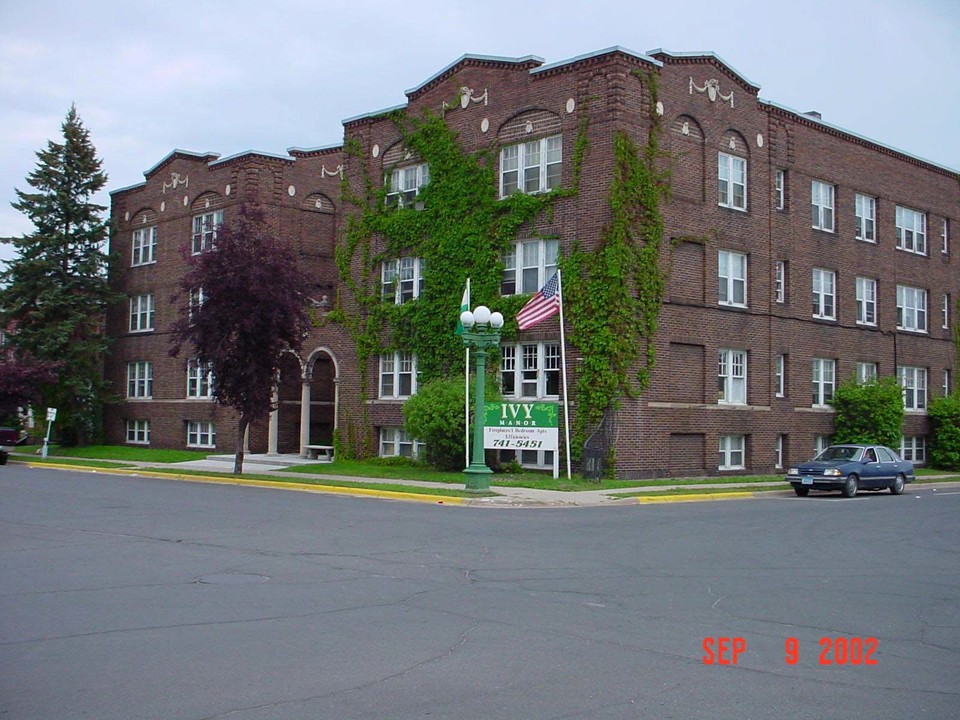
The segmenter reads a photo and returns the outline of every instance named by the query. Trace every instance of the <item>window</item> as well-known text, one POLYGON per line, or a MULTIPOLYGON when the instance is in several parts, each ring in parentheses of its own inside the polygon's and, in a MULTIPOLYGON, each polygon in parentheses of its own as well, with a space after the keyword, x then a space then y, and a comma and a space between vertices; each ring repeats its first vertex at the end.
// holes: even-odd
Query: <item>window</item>
POLYGON ((212 397, 214 382, 214 377, 212 369, 209 364, 201 364, 197 359, 190 359, 187 364, 187 398, 199 398, 206 399, 212 397))
POLYGON ((785 397, 785 383, 786 361, 786 356, 782 354, 775 356, 774 370, 775 394, 776 397, 785 397))
POLYGON ((812 227, 818 229, 830 232, 834 232, 834 185, 815 180, 811 182, 812 227))
POLYGON ((832 444, 832 436, 828 435, 814 435, 814 456, 818 455, 826 449, 832 444))
POLYGON ((874 243, 876 242, 876 199, 870 196, 864 195, 858 193, 855 197, 856 229, 856 239, 874 243))
POLYGON ((408 432, 399 427, 380 427, 380 457, 400 457, 415 458, 420 456, 424 448, 424 443, 413 439, 408 432))
POLYGON ((558 135, 502 148, 500 157, 501 197, 506 197, 515 192, 536 193, 550 190, 560 185, 562 170, 562 137, 558 135))
POLYGON ((782 304, 785 303, 786 291, 786 263, 783 261, 776 261, 775 266, 775 281, 774 285, 775 291, 775 302, 782 304))
POLYGON ((425 262, 420 258, 410 257, 403 257, 396 259, 384 261, 382 265, 382 294, 384 299, 392 298, 396 304, 401 304, 420 296, 423 290, 425 262))
POLYGON ((718 363, 718 404, 746 404, 747 400, 746 385, 747 361, 747 351, 739 350, 720 349, 718 363))
POLYGON ((832 359, 814 358, 812 364, 812 407, 826 407, 833 397, 835 384, 835 361, 832 359))
POLYGON ((945 255, 949 253, 949 220, 945 218, 942 222, 942 230, 941 234, 942 244, 941 252, 945 255))
POLYGON ((216 440, 215 423, 207 421, 187 421, 187 447, 213 448, 216 444, 216 440))
POLYGON ((559 343, 529 343, 516 345, 505 345, 501 347, 501 371, 500 376, 503 397, 534 399, 559 397, 561 365, 559 343))
POLYGON ((835 296, 836 278, 835 272, 829 270, 814 268, 812 276, 813 304, 813 318, 836 320, 835 296))
POLYGON ((202 287, 198 288, 190 289, 188 300, 188 313, 189 319, 192 323, 193 317, 195 312, 199 311, 200 307, 204 304, 206 298, 202 287))
POLYGON ((512 247, 503 255, 504 269, 501 287, 501 295, 535 293, 556 273, 559 244, 559 240, 529 240, 518 243, 512 247))
POLYGON ((875 381, 878 375, 878 371, 877 364, 872 362, 856 362, 856 376, 858 384, 866 384, 875 381))
POLYGON ((921 212, 897 205, 896 210, 896 226, 897 248, 909 252, 922 255, 926 253, 926 216, 921 212))
POLYGON ((944 369, 943 373, 942 386, 942 391, 944 398, 950 394, 951 386, 951 369, 944 369))
POLYGON ((134 266, 149 264, 156 262, 157 237, 157 227, 149 227, 147 228, 139 228, 133 231, 131 261, 131 265, 134 266))
POLYGON ((920 464, 925 463, 925 436, 912 436, 910 437, 902 437, 900 449, 900 456, 905 460, 920 464))
POLYGON ((899 366, 897 371, 900 384, 903 389, 904 407, 906 411, 922 411, 926 409, 927 403, 927 368, 904 366, 899 366))
POLYGON ((927 290, 906 286, 897 285, 897 329, 921 332, 927 332, 927 290))
POLYGON ((429 166, 425 163, 394 169, 385 179, 385 184, 387 188, 386 202, 387 206, 408 207, 414 205, 415 199, 421 189, 429 183, 429 166))
POLYGON ((216 235, 218 228, 223 222, 223 210, 216 211, 196 216, 193 219, 192 254, 198 254, 208 247, 212 247, 216 239, 216 235))
POLYGON ((877 322, 877 284, 876 280, 862 277, 856 277, 856 305, 857 315, 856 320, 857 324, 876 326, 877 322))
POLYGON ((397 352, 380 355, 380 398, 390 399, 395 398, 407 398, 416 393, 417 376, 415 356, 409 352, 397 352))
POLYGON ((148 398, 152 397, 152 362, 132 362, 127 364, 127 398, 148 398))
POLYGON ((781 434, 776 437, 774 451, 774 461, 776 469, 782 469, 784 466, 784 458, 785 440, 786 436, 781 434))
POLYGON ((130 297, 129 302, 130 315, 129 316, 129 328, 130 332, 139 332, 150 331, 154 329, 154 319, 155 315, 154 298, 154 294, 147 294, 130 297))
POLYGON ((746 159, 720 152, 718 163, 718 191, 719 197, 718 204, 723 207, 727 207, 740 210, 746 210, 746 159))
POLYGON ((782 211, 786 209, 786 204, 785 200, 786 194, 786 171, 782 169, 775 169, 775 209, 782 211))
POLYGON ((150 442, 150 420, 126 420, 126 442, 130 444, 139 444, 148 445, 150 442))
POLYGON ((505 463, 516 462, 523 467, 542 469, 552 468, 554 465, 554 451, 550 450, 500 450, 498 458, 501 463, 505 463))
POLYGON ((742 435, 726 435, 719 438, 719 470, 731 470, 744 469, 744 453, 745 437, 742 435))
POLYGON ((950 299, 950 294, 944 294, 942 298, 942 329, 949 329, 950 325, 949 317, 950 299))
POLYGON ((718 267, 719 285, 718 294, 719 298, 718 302, 722 305, 746 307, 747 259, 746 254, 728 251, 720 251, 718 255, 718 267))

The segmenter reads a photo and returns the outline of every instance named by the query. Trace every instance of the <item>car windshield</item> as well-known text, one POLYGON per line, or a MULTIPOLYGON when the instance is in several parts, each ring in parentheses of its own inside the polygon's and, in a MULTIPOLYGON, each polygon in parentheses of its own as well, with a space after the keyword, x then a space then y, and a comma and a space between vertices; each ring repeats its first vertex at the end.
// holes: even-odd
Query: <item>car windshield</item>
POLYGON ((857 456, 860 452, 860 448, 851 446, 832 446, 827 448, 818 455, 815 460, 820 461, 843 460, 850 460, 857 456))

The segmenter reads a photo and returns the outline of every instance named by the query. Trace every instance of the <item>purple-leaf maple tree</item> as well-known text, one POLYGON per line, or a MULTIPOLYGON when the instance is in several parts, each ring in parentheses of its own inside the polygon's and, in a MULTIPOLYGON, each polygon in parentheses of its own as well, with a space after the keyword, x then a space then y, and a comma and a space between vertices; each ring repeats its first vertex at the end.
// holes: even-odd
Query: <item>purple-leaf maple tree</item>
POLYGON ((21 409, 25 409, 41 401, 44 386, 57 384, 59 363, 38 360, 24 353, 3 352, 0 356, 0 420, 7 421, 13 420, 21 409))
POLYGON ((313 286, 289 244, 273 235, 259 206, 242 205, 235 221, 219 225, 214 243, 195 256, 187 246, 182 251, 190 266, 180 283, 180 314, 173 327, 172 355, 177 356, 184 344, 190 346, 191 358, 210 369, 214 377, 212 393, 218 403, 233 408, 239 415, 234 473, 242 473, 245 432, 251 423, 265 419, 273 408, 274 389, 281 356, 285 350, 298 351, 311 325, 307 309, 313 286))

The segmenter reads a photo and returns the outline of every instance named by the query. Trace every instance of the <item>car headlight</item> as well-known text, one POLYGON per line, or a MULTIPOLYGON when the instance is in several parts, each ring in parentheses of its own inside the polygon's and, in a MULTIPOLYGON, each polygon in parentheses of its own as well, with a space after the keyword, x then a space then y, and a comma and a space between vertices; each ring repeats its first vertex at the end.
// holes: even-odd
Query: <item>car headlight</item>
POLYGON ((836 468, 832 468, 824 470, 824 476, 838 476, 842 475, 841 471, 836 468))
POLYGON ((799 472, 797 467, 793 467, 789 468, 788 473, 790 475, 799 475, 799 472))

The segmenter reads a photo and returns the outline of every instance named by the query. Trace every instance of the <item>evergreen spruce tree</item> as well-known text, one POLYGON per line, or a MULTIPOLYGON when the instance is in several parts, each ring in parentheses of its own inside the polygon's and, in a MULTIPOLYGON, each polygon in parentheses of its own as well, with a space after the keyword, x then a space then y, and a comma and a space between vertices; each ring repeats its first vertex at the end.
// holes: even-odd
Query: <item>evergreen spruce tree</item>
POLYGON ((60 365, 58 382, 44 388, 43 405, 59 408, 54 432, 62 444, 83 444, 98 436, 101 430, 101 406, 108 393, 101 369, 107 343, 104 331, 106 305, 119 299, 108 287, 106 246, 107 224, 103 217, 105 207, 92 202, 92 197, 106 185, 107 177, 75 106, 71 107, 62 125, 63 142, 49 141, 46 148, 37 152, 38 165, 26 179, 33 192, 15 191, 19 200, 11 205, 32 220, 35 232, 12 240, 18 255, 0 272, 0 316, 15 348, 41 361, 57 361, 60 365))

